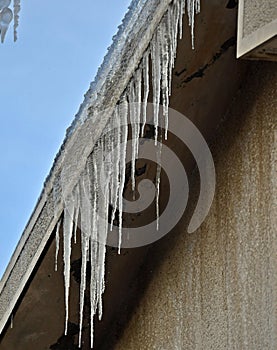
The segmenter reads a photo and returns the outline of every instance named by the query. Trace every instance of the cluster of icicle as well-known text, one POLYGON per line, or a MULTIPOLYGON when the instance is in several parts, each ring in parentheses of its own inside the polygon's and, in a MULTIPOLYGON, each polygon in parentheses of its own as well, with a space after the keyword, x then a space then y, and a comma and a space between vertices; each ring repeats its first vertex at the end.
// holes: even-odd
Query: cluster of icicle
POLYGON ((13 0, 13 12, 10 8, 11 0, 0 0, 0 27, 1 41, 3 44, 8 29, 10 24, 13 18, 14 20, 14 41, 18 40, 17 39, 17 30, 19 19, 20 4, 20 0, 13 0))
MULTIPOLYGON (((87 262, 91 263, 90 282, 91 326, 91 347, 93 347, 93 324, 94 316, 98 313, 99 321, 103 316, 102 297, 105 287, 105 269, 106 239, 115 218, 116 212, 118 213, 118 250, 120 254, 122 234, 123 195, 125 181, 126 151, 128 136, 128 121, 131 126, 132 149, 131 172, 132 189, 135 190, 135 164, 138 153, 140 135, 143 135, 146 122, 146 108, 148 100, 150 81, 149 77, 150 59, 152 68, 151 74, 152 78, 155 132, 155 142, 157 146, 157 157, 160 157, 161 147, 161 135, 159 135, 159 125, 163 124, 165 132, 164 137, 167 138, 169 98, 171 90, 172 73, 176 54, 178 34, 182 37, 182 15, 187 12, 192 33, 194 24, 194 14, 200 11, 200 0, 174 0, 169 6, 156 30, 146 51, 140 63, 115 109, 109 123, 94 148, 87 161, 85 169, 81 175, 78 183, 64 205, 63 230, 64 234, 63 238, 64 244, 63 250, 65 290, 65 307, 66 311, 65 324, 65 334, 67 334, 67 328, 69 308, 70 271, 71 241, 76 242, 76 234, 77 226, 80 225, 81 233, 81 249, 82 253, 80 297, 79 348, 82 342, 83 312, 86 286, 87 262), (159 104, 163 105, 163 121, 159 120, 159 104), (112 160, 110 154, 111 149, 116 150, 112 160), (104 172, 104 176, 100 176, 100 167, 104 172), (112 213, 108 212, 112 204, 112 213)), ((156 180, 156 204, 158 216, 158 203, 160 170, 158 166, 156 180)), ((56 269, 59 247, 59 223, 56 232, 56 269)))

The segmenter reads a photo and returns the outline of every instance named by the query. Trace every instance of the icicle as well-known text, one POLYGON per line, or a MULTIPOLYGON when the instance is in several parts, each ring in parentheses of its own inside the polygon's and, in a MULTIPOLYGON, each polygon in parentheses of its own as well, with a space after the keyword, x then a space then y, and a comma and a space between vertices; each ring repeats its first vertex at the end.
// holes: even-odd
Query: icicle
POLYGON ((104 292, 105 288, 105 260, 106 248, 105 244, 101 243, 99 244, 98 263, 98 274, 97 279, 98 277, 97 290, 98 312, 98 319, 100 320, 102 319, 103 311, 103 303, 102 296, 104 292))
POLYGON ((11 0, 0 0, 0 11, 4 9, 5 8, 9 7, 9 6, 11 2, 11 0))
POLYGON ((194 23, 195 7, 195 0, 193 0, 192 3, 191 18, 191 24, 190 22, 191 28, 191 35, 192 47, 194 50, 194 23))
MULTIPOLYGON (((168 78, 168 96, 172 95, 171 94, 172 82, 172 72, 175 64, 175 60, 177 51, 178 28, 179 26, 179 37, 182 38, 183 16, 185 9, 185 5, 186 1, 187 1, 187 6, 192 1, 196 1, 200 11, 200 0, 178 0, 177 0, 172 3, 172 6, 169 7, 167 15, 167 28, 169 55, 168 78)), ((190 19, 189 13, 188 16, 190 19)))
POLYGON ((80 310, 79 331, 79 349, 81 346, 82 329, 83 321, 83 315, 84 301, 84 297, 86 286, 86 276, 87 256, 89 245, 89 240, 87 235, 83 234, 81 238, 82 242, 81 241, 82 247, 82 253, 81 274, 80 295, 80 310))
POLYGON ((8 7, 10 6, 11 0, 0 0, 0 10, 3 10, 3 8, 8 7))
POLYGON ((135 96, 136 116, 136 129, 135 127, 136 132, 135 136, 136 140, 136 158, 138 158, 139 144, 140 125, 141 117, 141 99, 142 93, 141 95, 142 83, 142 69, 141 65, 140 65, 136 72, 135 79, 135 96))
POLYGON ((169 46, 169 61, 168 74, 169 96, 171 95, 171 91, 172 71, 174 64, 173 50, 174 42, 173 44, 174 36, 174 31, 172 30, 173 24, 172 26, 173 15, 173 11, 174 5, 173 5, 169 8, 167 18, 167 26, 169 46))
POLYGON ((131 179, 132 191, 136 190, 135 189, 135 162, 136 148, 135 129, 135 115, 134 96, 134 89, 135 89, 134 85, 134 81, 132 78, 130 85, 129 97, 130 117, 132 136, 132 141, 131 160, 131 179))
MULTIPOLYGON (((155 140, 155 144, 157 147, 156 155, 157 157, 157 162, 156 185, 156 215, 157 229, 158 231, 159 219, 158 221, 159 213, 159 194, 160 172, 160 167, 159 163, 160 155, 160 142, 158 145, 158 127, 162 125, 159 124, 159 108, 161 87, 161 83, 162 75, 164 72, 164 68, 161 67, 162 63, 166 64, 165 63, 162 56, 163 52, 162 44, 161 43, 163 39, 163 20, 160 25, 157 29, 157 31, 151 43, 152 74, 153 95, 154 113, 155 140)), ((167 77, 167 73, 163 79, 162 84, 166 85, 163 80, 167 77)))
POLYGON ((141 95, 141 67, 139 67, 136 72, 131 82, 130 87, 129 99, 130 105, 130 118, 132 133, 132 150, 131 169, 131 173, 132 191, 135 191, 135 169, 136 159, 138 155, 139 137, 140 119, 141 95))
POLYGON ((196 0, 195 10, 196 8, 195 13, 198 14, 200 13, 200 0, 196 0))
POLYGON ((55 271, 58 271, 58 260, 59 246, 60 236, 59 234, 61 221, 60 219, 57 224, 56 231, 55 239, 56 241, 55 261, 55 271))
POLYGON ((0 13, 0 27, 1 37, 1 41, 3 44, 6 34, 6 33, 8 29, 9 25, 13 18, 13 13, 9 8, 5 7, 0 13))
POLYGON ((169 91, 168 87, 169 81, 168 73, 169 69, 169 55, 168 50, 169 48, 167 30, 168 28, 166 27, 167 23, 167 17, 166 20, 162 23, 161 30, 161 58, 162 72, 161 76, 162 80, 161 82, 162 98, 163 111, 164 121, 165 135, 165 139, 167 139, 168 125, 168 118, 169 96, 169 91))
POLYGON ((18 40, 17 39, 17 28, 19 24, 19 20, 20 4, 20 0, 14 0, 13 6, 14 10, 14 41, 18 40))
POLYGON ((98 270, 97 277, 97 290, 98 312, 98 317, 101 321, 103 312, 102 295, 105 289, 105 263, 106 243, 108 227, 108 217, 109 205, 108 200, 109 186, 111 167, 111 159, 103 154, 110 150, 110 140, 108 137, 101 140, 100 145, 100 157, 99 159, 103 167, 104 174, 101 177, 101 183, 103 192, 99 198, 98 209, 102 210, 100 216, 102 220, 98 222, 98 228, 97 230, 99 246, 98 247, 98 259, 97 266, 98 270))
POLYGON ((120 151, 120 145, 121 133, 120 124, 119 111, 119 107, 117 104, 113 118, 114 120, 114 126, 113 130, 114 134, 114 142, 116 149, 114 161, 115 166, 114 167, 115 172, 114 173, 111 180, 112 180, 111 188, 112 192, 111 200, 113 207, 110 226, 110 230, 112 231, 112 228, 115 217, 116 209, 117 211, 118 193, 120 184, 119 181, 119 173, 120 151))
POLYGON ((98 181, 99 183, 98 174, 98 169, 97 160, 93 155, 92 160, 92 169, 93 175, 92 173, 93 183, 93 192, 92 211, 92 228, 91 241, 94 243, 98 242, 97 241, 97 237, 98 217, 97 213, 98 199, 99 186, 98 181))
POLYGON ((81 340, 83 320, 84 297, 86 286, 86 273, 87 261, 89 245, 89 238, 91 235, 91 208, 90 197, 91 191, 89 173, 89 162, 87 162, 86 170, 83 175, 80 182, 81 204, 81 213, 82 211, 81 220, 81 252, 82 256, 81 271, 80 296, 80 309, 79 332, 79 347, 81 347, 81 340))
POLYGON ((149 93, 149 51, 147 50, 143 57, 143 77, 144 87, 143 92, 144 90, 143 104, 142 115, 142 119, 141 136, 145 135, 144 134, 144 130, 146 122, 147 110, 147 105, 149 93))
POLYGON ((183 16, 185 9, 185 4, 186 0, 180 0, 179 11, 179 39, 182 39, 183 29, 183 16))
POLYGON ((172 68, 174 68, 174 64, 175 64, 174 60, 176 58, 177 45, 178 33, 178 24, 180 16, 179 14, 180 12, 180 5, 179 0, 178 0, 173 3, 172 12, 172 22, 171 20, 172 28, 172 33, 173 43, 172 50, 171 54, 172 54, 174 59, 173 59, 172 64, 173 64, 172 68))
POLYGON ((194 50, 194 24, 195 14, 199 13, 200 11, 200 0, 187 0, 187 8, 189 23, 190 28, 191 26, 191 37, 192 47, 194 50))
POLYGON ((75 189, 75 194, 74 199, 75 197, 75 204, 74 221, 74 244, 76 244, 77 240, 77 232, 79 216, 80 206, 80 198, 79 185, 78 183, 75 189))
POLYGON ((160 53, 160 27, 158 27, 151 42, 150 48, 152 64, 152 75, 153 97, 154 118, 155 136, 155 145, 157 145, 158 134, 159 118, 159 114, 160 92, 160 84, 161 76, 160 53))
POLYGON ((73 226, 73 218, 74 206, 74 202, 72 198, 68 198, 67 203, 67 205, 64 211, 64 220, 63 224, 64 240, 64 253, 63 257, 64 261, 64 271, 65 293, 65 314, 66 312, 65 321, 65 335, 67 335, 68 318, 69 312, 69 300, 70 278, 70 268, 71 246, 71 242, 73 226))
POLYGON ((98 201, 97 203, 98 197, 98 171, 97 162, 94 155, 92 156, 93 170, 93 199, 92 206, 93 204, 92 211, 92 234, 90 242, 90 248, 91 268, 90 291, 90 302, 91 312, 90 317, 91 327, 90 331, 91 343, 91 348, 93 347, 94 317, 96 313, 97 305, 96 290, 97 292, 97 265, 96 267, 97 261, 97 255, 98 249, 97 234, 98 220, 97 209, 98 201))
POLYGON ((91 309, 90 318, 90 332, 91 348, 93 348, 94 330, 94 316, 96 313, 97 304, 96 303, 96 289, 97 291, 96 284, 96 269, 97 253, 97 249, 98 245, 96 241, 92 239, 91 238, 90 244, 90 248, 91 268, 90 291, 90 305, 91 309))
POLYGON ((122 101, 119 106, 120 115, 122 122, 122 137, 120 151, 120 172, 119 179, 120 177, 119 196, 119 203, 118 207, 119 211, 119 239, 118 250, 120 254, 121 243, 122 241, 122 226, 123 222, 122 218, 123 214, 123 194, 125 181, 126 161, 127 144, 128 136, 128 126, 127 122, 128 112, 128 108, 127 103, 125 95, 122 99, 122 101))
POLYGON ((167 29, 169 41, 169 58, 168 77, 169 96, 171 95, 172 79, 172 72, 174 67, 176 54, 177 47, 178 29, 178 22, 180 17, 179 12, 180 7, 179 2, 179 0, 178 0, 174 2, 173 2, 172 6, 169 7, 167 17, 167 22, 168 29, 167 29))
MULTIPOLYGON (((94 315, 96 314, 100 298, 99 293, 99 287, 100 282, 99 277, 99 258, 100 244, 101 244, 100 240, 99 226, 101 226, 100 219, 102 216, 100 212, 103 210, 103 204, 100 200, 102 195, 100 186, 101 182, 101 178, 99 178, 100 172, 101 167, 103 163, 103 157, 102 140, 100 139, 94 150, 92 155, 93 173, 93 186, 94 194, 93 198, 92 219, 93 217, 92 226, 91 249, 91 268, 92 268, 90 285, 91 291, 90 290, 91 310, 91 324, 93 324, 94 315)), ((93 328, 91 328, 91 337, 93 337, 93 328)))
POLYGON ((156 181, 156 228, 158 232, 159 226, 159 203, 160 189, 160 185, 161 167, 161 163, 162 145, 162 136, 161 139, 157 147, 157 162, 156 181))

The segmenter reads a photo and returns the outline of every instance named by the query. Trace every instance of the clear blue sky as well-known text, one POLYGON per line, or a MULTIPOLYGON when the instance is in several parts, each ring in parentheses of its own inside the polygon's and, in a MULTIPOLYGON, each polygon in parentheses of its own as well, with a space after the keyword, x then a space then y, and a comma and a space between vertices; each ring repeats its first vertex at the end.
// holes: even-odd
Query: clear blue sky
POLYGON ((22 0, 17 43, 12 42, 12 28, 9 28, 5 43, 0 46, 0 150, 1 154, 0 171, 0 277, 4 271, 41 192, 42 186, 64 137, 66 128, 70 125, 97 70, 126 11, 131 0, 116 0, 52 1, 22 0))

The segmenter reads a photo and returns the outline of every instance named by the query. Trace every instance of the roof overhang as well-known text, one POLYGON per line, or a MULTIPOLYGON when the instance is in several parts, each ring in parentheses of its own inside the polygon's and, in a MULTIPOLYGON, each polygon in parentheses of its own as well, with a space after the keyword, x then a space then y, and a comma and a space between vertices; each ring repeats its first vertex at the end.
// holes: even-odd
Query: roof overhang
POLYGON ((276 61, 277 59, 277 10, 276 1, 272 0, 263 1, 243 0, 239 0, 238 21, 237 53, 237 58, 258 59, 276 61))

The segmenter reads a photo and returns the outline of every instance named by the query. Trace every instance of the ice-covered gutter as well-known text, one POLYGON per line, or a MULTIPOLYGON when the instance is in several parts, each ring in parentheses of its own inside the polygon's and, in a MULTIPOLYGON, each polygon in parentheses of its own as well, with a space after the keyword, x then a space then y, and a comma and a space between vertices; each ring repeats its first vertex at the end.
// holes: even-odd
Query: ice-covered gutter
MULTIPOLYGON (((178 30, 182 27, 181 23, 183 10, 188 9, 190 23, 193 29, 194 13, 199 10, 200 1, 196 0, 176 0, 172 1, 146 0, 136 0, 131 3, 130 8, 98 72, 95 80, 86 94, 84 101, 73 123, 67 132, 65 140, 56 158, 51 171, 45 183, 41 196, 3 277, 0 288, 0 330, 2 331, 39 258, 65 207, 64 232, 65 289, 67 301, 69 290, 69 264, 71 237, 73 230, 72 217, 76 211, 81 211, 81 224, 87 225, 86 214, 87 206, 82 204, 82 197, 81 192, 86 190, 85 184, 88 173, 88 160, 97 142, 96 149, 102 151, 104 142, 100 139, 108 122, 126 117, 124 103, 129 102, 137 102, 142 99, 141 90, 146 91, 150 88, 147 84, 149 57, 152 62, 153 94, 154 102, 159 103, 161 94, 166 118, 171 80, 171 70, 173 66, 176 48, 178 30), (142 87, 142 74, 144 78, 144 86, 142 87), (77 187, 80 192, 76 194, 77 187), (66 181, 62 181, 66 175, 66 181)), ((95 258, 99 260, 97 276, 92 297, 92 317, 96 312, 97 308, 101 318, 101 298, 104 288, 104 275, 105 245, 102 245, 95 258)), ((82 302, 85 278, 85 264, 83 264, 83 276, 80 293, 81 299, 80 314, 82 319, 82 302)), ((83 236, 83 257, 85 262, 90 240, 83 236)), ((121 182, 115 188, 114 196, 122 192, 122 183, 125 171, 121 169, 121 182)), ((139 121, 134 111, 132 125, 135 134, 139 132, 137 128, 139 121)), ((97 167, 93 155, 90 164, 97 167)), ((118 158, 116 167, 122 168, 118 158)), ((148 102, 144 92, 143 99, 148 102)), ((66 315, 69 310, 66 304, 66 315)), ((135 143, 133 149, 138 148, 135 143)), ((80 328, 83 323, 80 319, 80 328)))
POLYGON ((3 43, 5 39, 6 34, 10 25, 13 19, 13 31, 14 41, 18 40, 17 39, 17 29, 19 22, 20 0, 13 0, 13 11, 11 8, 11 0, 0 0, 0 28, 1 42, 3 43))

